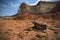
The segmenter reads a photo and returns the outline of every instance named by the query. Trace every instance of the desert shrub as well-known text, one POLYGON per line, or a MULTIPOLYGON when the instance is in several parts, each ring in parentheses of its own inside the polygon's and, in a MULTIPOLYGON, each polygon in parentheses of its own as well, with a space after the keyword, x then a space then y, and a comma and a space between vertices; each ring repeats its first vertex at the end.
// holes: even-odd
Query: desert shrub
POLYGON ((39 38, 33 37, 29 40, 41 40, 39 38))
POLYGON ((53 30, 57 29, 54 27, 49 27, 48 29, 53 30))
POLYGON ((14 31, 12 29, 8 29, 10 31, 14 31))
POLYGON ((31 31, 33 29, 31 28, 28 28, 24 30, 28 31, 31 31))
POLYGON ((6 23, 0 23, 0 27, 1 27, 6 23))
POLYGON ((11 40, 9 38, 4 36, 0 36, 0 40, 11 40))
POLYGON ((56 38, 56 40, 60 40, 60 38, 56 38))
POLYGON ((38 38, 42 38, 43 36, 39 34, 37 34, 36 37, 38 38))
POLYGON ((53 33, 58 34, 58 32, 56 31, 53 33))
POLYGON ((16 26, 16 28, 20 28, 20 26, 16 26))

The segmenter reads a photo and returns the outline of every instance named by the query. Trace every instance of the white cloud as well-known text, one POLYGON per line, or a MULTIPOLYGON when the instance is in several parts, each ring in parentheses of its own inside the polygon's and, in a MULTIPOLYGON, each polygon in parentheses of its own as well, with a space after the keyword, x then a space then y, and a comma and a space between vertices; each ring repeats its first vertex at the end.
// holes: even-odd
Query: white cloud
POLYGON ((40 0, 43 1, 52 1, 50 0, 40 0))
POLYGON ((0 3, 0 7, 6 8, 8 6, 1 4, 0 3))
POLYGON ((20 4, 15 4, 12 2, 10 2, 11 6, 14 8, 18 7, 20 4))
POLYGON ((39 1, 52 1, 50 0, 36 0, 39 1))
MULTIPOLYGON (((48 1, 52 2, 52 0, 38 0, 34 3, 29 5, 32 5, 30 6, 37 5, 39 1, 47 1, 48 3, 48 1)), ((55 1, 57 0, 53 0, 53 2, 55 1)))
POLYGON ((39 1, 40 1, 42 0, 38 0, 34 3, 29 5, 37 5, 39 1))
POLYGON ((47 0, 36 0, 39 1, 49 1, 47 0))

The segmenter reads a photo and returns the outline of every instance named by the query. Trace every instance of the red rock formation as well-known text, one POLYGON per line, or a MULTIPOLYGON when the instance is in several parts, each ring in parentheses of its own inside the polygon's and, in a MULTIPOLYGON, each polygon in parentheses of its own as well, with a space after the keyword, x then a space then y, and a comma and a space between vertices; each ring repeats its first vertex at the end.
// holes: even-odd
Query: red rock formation
POLYGON ((29 6, 27 4, 23 3, 20 5, 19 9, 16 15, 14 15, 15 18, 14 19, 37 19, 37 18, 41 18, 42 17, 42 18, 52 18, 52 19, 58 18, 59 20, 60 14, 59 13, 60 13, 60 6, 59 5, 60 3, 59 2, 39 2, 37 5, 34 5, 34 6, 29 6), (56 6, 55 6, 56 5, 56 6), (54 13, 55 12, 55 13, 54 13), (59 13, 58 12, 59 12, 59 13), (42 14, 42 15, 41 15, 42 14), (39 16, 38 16, 39 15, 39 16))

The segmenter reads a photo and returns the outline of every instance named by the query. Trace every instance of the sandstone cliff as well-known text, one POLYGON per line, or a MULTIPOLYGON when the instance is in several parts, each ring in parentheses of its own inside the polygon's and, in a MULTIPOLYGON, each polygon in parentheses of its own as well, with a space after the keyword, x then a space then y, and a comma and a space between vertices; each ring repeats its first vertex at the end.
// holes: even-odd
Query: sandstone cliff
POLYGON ((42 14, 52 12, 60 11, 60 5, 59 7, 60 2, 44 2, 40 1, 37 5, 31 6, 28 5, 24 3, 21 4, 18 10, 17 15, 20 15, 25 13, 36 14, 37 15, 38 14, 42 14))

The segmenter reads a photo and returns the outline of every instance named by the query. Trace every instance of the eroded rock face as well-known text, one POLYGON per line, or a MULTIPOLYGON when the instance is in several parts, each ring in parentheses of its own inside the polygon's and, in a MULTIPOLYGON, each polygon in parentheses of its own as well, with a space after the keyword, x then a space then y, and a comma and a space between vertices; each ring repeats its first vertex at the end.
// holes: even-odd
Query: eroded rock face
POLYGON ((31 6, 28 5, 24 3, 21 4, 19 8, 17 15, 18 13, 18 15, 26 13, 38 14, 45 13, 52 12, 53 10, 54 13, 56 9, 57 11, 59 9, 60 11, 60 7, 59 4, 60 2, 45 2, 40 1, 37 5, 31 6), (58 5, 59 7, 57 7, 58 5), (56 7, 56 5, 57 5, 57 6, 56 7), (51 10, 52 10, 52 11, 51 11, 51 10))

